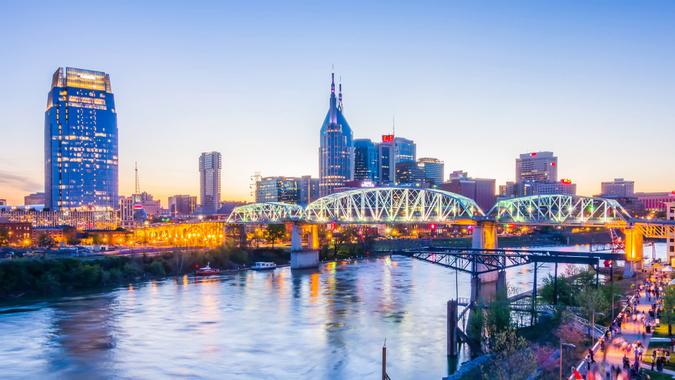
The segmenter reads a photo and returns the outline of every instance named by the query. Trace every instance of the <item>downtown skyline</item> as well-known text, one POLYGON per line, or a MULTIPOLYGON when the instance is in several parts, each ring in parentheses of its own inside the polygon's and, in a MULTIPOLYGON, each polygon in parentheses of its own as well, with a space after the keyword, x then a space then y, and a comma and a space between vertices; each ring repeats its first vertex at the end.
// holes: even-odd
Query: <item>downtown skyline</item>
POLYGON ((25 194, 43 190, 43 130, 45 98, 53 69, 65 65, 104 71, 111 74, 118 112, 120 195, 133 193, 133 163, 138 160, 143 189, 165 202, 170 194, 199 194, 199 173, 194 162, 202 151, 222 152, 222 199, 249 200, 249 178, 256 170, 264 176, 318 176, 318 132, 325 114, 331 63, 341 75, 346 99, 344 112, 357 138, 374 138, 391 131, 392 115, 396 116, 396 134, 416 140, 419 156, 437 157, 445 162, 444 179, 453 170, 465 170, 475 176, 495 178, 498 185, 514 178, 514 159, 523 152, 549 150, 560 158, 560 177, 575 180, 580 195, 598 194, 601 182, 620 176, 636 181, 636 191, 667 191, 675 189, 675 135, 673 53, 667 48, 675 33, 668 21, 674 6, 664 4, 634 10, 627 2, 613 8, 579 4, 558 5, 557 18, 538 7, 501 9, 503 18, 494 13, 480 14, 469 5, 437 6, 435 11, 399 4, 385 10, 347 3, 335 12, 347 18, 348 9, 363 12, 353 16, 353 30, 343 30, 331 46, 322 45, 320 39, 336 38, 335 33, 302 34, 320 24, 312 15, 314 5, 285 10, 286 19, 274 19, 274 5, 262 21, 252 20, 253 9, 222 9, 215 4, 188 10, 188 27, 172 25, 185 9, 173 4, 159 10, 157 18, 144 22, 152 7, 139 5, 114 5, 110 10, 110 25, 129 15, 129 29, 111 36, 110 47, 97 51, 81 48, 96 37, 84 35, 82 47, 72 44, 55 46, 40 36, 45 27, 39 23, 51 13, 65 10, 31 9, 30 15, 20 4, 3 6, 13 15, 0 28, 4 41, 15 57, 0 63, 0 80, 6 87, 0 98, 0 130, 5 141, 16 141, 0 151, 0 197, 18 205, 25 194), (227 46, 233 52, 248 45, 243 55, 230 55, 208 47, 227 46), (553 33, 577 20, 580 28, 561 36, 553 33), (252 31, 239 30, 245 20, 266 27, 252 31), (385 11, 391 22, 370 21, 376 11, 385 11), (236 18, 235 26, 221 26, 215 16, 236 18), (607 15, 599 20, 574 14, 573 10, 607 15), (535 24, 542 29, 541 36, 525 35, 535 24), (284 48, 298 51, 273 60, 284 48), (358 32, 368 31, 369 41, 359 40, 358 32), (138 59, 115 57, 122 50, 138 59), (275 35, 270 32, 275 26, 285 32, 275 35), (462 16, 473 18, 474 24, 462 20, 462 16), (421 26, 424 16, 432 21, 421 26), (417 46, 416 40, 430 40, 417 46))

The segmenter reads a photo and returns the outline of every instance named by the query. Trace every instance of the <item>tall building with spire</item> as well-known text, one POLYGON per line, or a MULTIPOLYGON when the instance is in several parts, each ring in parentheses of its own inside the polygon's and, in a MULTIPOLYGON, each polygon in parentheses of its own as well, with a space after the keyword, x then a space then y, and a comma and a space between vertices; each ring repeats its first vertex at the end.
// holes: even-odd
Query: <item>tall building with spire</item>
POLYGON ((337 188, 342 187, 346 181, 352 180, 354 175, 354 158, 353 135, 352 130, 343 115, 342 92, 341 83, 339 86, 339 92, 336 98, 335 88, 334 73, 331 73, 331 91, 329 109, 320 131, 319 166, 319 189, 321 197, 335 192, 337 188))

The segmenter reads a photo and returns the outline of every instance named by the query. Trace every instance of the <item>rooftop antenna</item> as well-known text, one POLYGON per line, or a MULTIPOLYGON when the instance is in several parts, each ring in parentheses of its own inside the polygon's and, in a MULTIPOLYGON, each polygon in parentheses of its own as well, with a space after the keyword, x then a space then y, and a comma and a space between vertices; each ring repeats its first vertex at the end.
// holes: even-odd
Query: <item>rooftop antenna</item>
POLYGON ((135 193, 136 195, 140 194, 140 190, 139 181, 138 170, 137 163, 135 160, 135 193))
POLYGON ((341 112, 343 108, 342 97, 342 92, 341 79, 341 75, 339 78, 339 93, 338 97, 339 103, 339 108, 341 112))

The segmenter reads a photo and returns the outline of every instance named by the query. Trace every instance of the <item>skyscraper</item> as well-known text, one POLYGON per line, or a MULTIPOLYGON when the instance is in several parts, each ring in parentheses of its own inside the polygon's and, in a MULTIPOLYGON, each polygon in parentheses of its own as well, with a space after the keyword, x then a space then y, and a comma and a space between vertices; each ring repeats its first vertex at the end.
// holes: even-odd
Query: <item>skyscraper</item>
POLYGON ((420 158, 417 162, 418 166, 423 170, 425 180, 431 185, 439 185, 443 183, 444 179, 444 162, 436 158, 424 157, 426 158, 420 158))
POLYGON ((200 183, 200 200, 202 212, 206 214, 214 214, 219 208, 221 192, 221 153, 215 152, 210 152, 202 153, 199 159, 200 183))
POLYGON ((380 184, 385 185, 394 184, 396 180, 395 170, 396 166, 394 143, 394 135, 382 135, 382 139, 380 144, 378 144, 378 175, 380 184))
POLYGON ((354 156, 353 143, 353 133, 342 113, 343 112, 341 83, 338 98, 336 98, 335 87, 334 74, 331 74, 332 79, 331 84, 331 92, 328 112, 321 128, 320 134, 319 165, 320 195, 322 196, 334 193, 336 188, 343 186, 345 182, 353 179, 354 156))
POLYGON ((406 138, 398 137, 394 137, 395 155, 395 164, 402 162, 416 162, 416 145, 414 141, 406 138))
POLYGON ((376 184, 379 180, 378 157, 378 146, 369 139, 356 139, 354 142, 354 179, 362 181, 369 180, 376 184))
POLYGON ((557 157, 551 152, 532 152, 530 153, 520 154, 519 158, 516 159, 516 182, 520 183, 528 181, 553 182, 557 182, 557 157))
POLYGON ((108 73, 67 67, 57 69, 53 76, 45 114, 45 206, 53 210, 84 207, 103 208, 116 208, 118 201, 118 138, 117 119, 113 95, 108 73))

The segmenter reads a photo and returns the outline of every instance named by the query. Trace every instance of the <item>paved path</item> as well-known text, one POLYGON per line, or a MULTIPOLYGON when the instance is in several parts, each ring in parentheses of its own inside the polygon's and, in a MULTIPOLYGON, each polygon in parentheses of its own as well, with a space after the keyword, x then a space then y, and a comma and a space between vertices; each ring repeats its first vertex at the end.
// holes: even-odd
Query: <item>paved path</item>
MULTIPOLYGON (((599 350, 595 353, 594 358, 597 363, 593 366, 599 374, 604 374, 607 366, 623 367, 623 359, 627 346, 641 341, 646 357, 646 349, 649 345, 652 334, 648 334, 644 332, 644 328, 642 323, 638 321, 634 321, 631 319, 621 324, 621 334, 617 334, 611 338, 611 342, 606 345, 606 352, 599 350)), ((644 291, 640 292, 639 302, 637 306, 637 312, 642 312, 647 314, 651 307, 651 302, 649 302, 644 291)), ((631 365, 634 365, 635 354, 632 349, 627 355, 631 365)), ((664 369, 662 373, 672 375, 675 379, 675 371, 664 369)), ((641 363, 641 368, 651 369, 651 363, 641 363)), ((603 377, 596 377, 594 379, 602 379, 603 377)), ((616 379, 613 375, 611 378, 616 379)), ((652 297, 651 301, 655 301, 652 297)))

